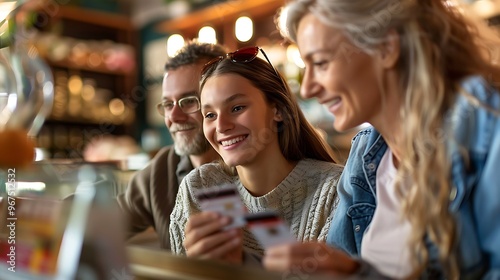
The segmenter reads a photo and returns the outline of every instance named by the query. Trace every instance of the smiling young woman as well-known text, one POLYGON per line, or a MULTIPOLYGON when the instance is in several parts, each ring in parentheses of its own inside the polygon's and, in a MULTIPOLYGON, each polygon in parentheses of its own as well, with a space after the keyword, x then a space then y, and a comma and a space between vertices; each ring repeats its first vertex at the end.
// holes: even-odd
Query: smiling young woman
POLYGON ((194 194, 197 190, 230 183, 236 185, 240 196, 248 211, 254 213, 272 210, 277 211, 290 226, 293 235, 300 241, 325 240, 336 203, 336 186, 343 168, 334 163, 331 149, 305 118, 287 84, 270 62, 256 57, 261 49, 255 47, 239 50, 208 63, 204 69, 200 84, 201 106, 204 134, 212 146, 221 156, 224 162, 205 165, 190 173, 182 183, 171 220, 172 249, 176 253, 240 263, 244 260, 243 256, 263 257, 264 250, 247 229, 225 231, 221 229, 230 222, 226 217, 208 212, 200 212, 199 203, 194 194))

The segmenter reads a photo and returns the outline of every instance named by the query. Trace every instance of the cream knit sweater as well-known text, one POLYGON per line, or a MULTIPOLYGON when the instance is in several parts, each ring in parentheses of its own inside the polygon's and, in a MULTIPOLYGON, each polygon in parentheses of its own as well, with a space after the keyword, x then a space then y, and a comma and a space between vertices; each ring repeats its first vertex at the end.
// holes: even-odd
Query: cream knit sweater
MULTIPOLYGON (((183 246, 185 226, 190 215, 200 212, 199 204, 194 194, 197 189, 231 183, 237 185, 242 200, 250 213, 261 212, 267 210, 275 210, 287 222, 291 231, 298 241, 311 241, 315 240, 324 241, 327 235, 332 217, 337 204, 337 195, 336 190, 342 167, 332 163, 309 159, 300 160, 290 173, 275 189, 263 196, 257 197, 252 196, 240 182, 237 176, 228 176, 217 163, 206 164, 190 172, 184 179, 180 185, 175 205, 170 217, 170 237, 172 253, 185 255, 185 250, 183 246)), ((246 252, 262 257, 264 251, 249 230, 244 229, 244 236, 243 245, 246 252)))

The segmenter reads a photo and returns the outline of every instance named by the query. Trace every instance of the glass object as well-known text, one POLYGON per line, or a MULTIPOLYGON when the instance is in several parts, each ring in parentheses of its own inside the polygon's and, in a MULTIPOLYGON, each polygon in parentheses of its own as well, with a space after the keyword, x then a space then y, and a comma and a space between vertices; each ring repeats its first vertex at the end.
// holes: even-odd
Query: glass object
POLYGON ((0 113, 0 129, 4 127, 12 114, 16 106, 17 100, 17 91, 16 78, 10 64, 8 60, 4 54, 6 51, 0 48, 0 113))
POLYGON ((39 58, 35 47, 27 44, 30 34, 27 29, 27 25, 17 21, 24 5, 27 1, 18 1, 12 12, 5 19, 0 22, 0 28, 9 25, 8 32, 4 32, 0 41, 0 97, 1 101, 0 114, 0 167, 6 168, 21 167, 31 163, 34 159, 34 145, 30 138, 36 136, 52 108, 54 89, 52 74, 48 66, 39 58))
POLYGON ((217 64, 221 61, 226 58, 230 59, 233 63, 247 63, 253 61, 257 56, 260 50, 267 61, 271 66, 275 72, 277 76, 281 79, 277 71, 262 48, 256 46, 254 47, 247 47, 239 49, 235 51, 219 57, 212 60, 205 64, 201 72, 203 76, 206 72, 210 70, 217 64))
POLYGON ((242 16, 237 19, 235 23, 235 35, 237 39, 241 42, 246 42, 250 40, 252 38, 253 34, 253 22, 251 18, 246 16, 242 16))
POLYGON ((196 96, 189 96, 180 99, 177 101, 165 101, 157 104, 157 110, 161 116, 166 117, 168 117, 171 113, 175 105, 178 105, 183 112, 187 114, 195 113, 195 112, 199 111, 201 107, 199 98, 196 96))
POLYGON ((8 46, 3 45, 0 54, 0 66, 2 94, 7 95, 9 100, 7 106, 3 108, 2 113, 2 121, 0 124, 0 130, 9 127, 26 129, 29 136, 36 136, 40 129, 47 115, 51 112, 53 100, 53 94, 54 84, 51 70, 39 56, 35 47, 28 44, 28 39, 30 35, 27 25, 23 23, 16 22, 17 14, 22 10, 21 7, 27 1, 18 1, 17 6, 0 25, 9 24, 9 34, 7 40, 3 40, 2 43, 9 42, 8 46))

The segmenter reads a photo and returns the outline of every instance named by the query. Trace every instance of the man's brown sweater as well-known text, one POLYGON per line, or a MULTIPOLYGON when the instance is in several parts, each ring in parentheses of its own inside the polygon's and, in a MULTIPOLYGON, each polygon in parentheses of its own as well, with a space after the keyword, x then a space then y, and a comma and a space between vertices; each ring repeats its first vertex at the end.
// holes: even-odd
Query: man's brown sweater
POLYGON ((169 233, 170 215, 174 207, 179 185, 182 178, 178 178, 178 174, 183 175, 187 174, 193 168, 187 156, 180 157, 174 152, 173 145, 160 150, 147 167, 142 170, 137 172, 132 178, 125 192, 121 194, 117 197, 117 201, 124 213, 129 225, 129 229, 128 238, 142 231, 151 226, 155 229, 158 235, 161 248, 166 249, 170 249, 170 240, 169 233))

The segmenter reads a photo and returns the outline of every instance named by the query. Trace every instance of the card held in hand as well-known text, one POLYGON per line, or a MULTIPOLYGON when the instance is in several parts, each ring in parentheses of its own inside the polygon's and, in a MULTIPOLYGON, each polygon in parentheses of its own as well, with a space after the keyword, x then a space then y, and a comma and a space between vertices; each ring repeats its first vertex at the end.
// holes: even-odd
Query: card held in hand
POLYGON ((265 250, 273 246, 295 242, 295 239, 291 233, 289 228, 284 221, 276 212, 272 211, 268 211, 266 212, 247 214, 245 217, 247 224, 248 229, 250 230, 263 247, 265 250))
POLYGON ((219 213, 222 215, 232 217, 232 223, 223 228, 226 230, 243 227, 246 223, 244 216, 246 212, 245 206, 241 200, 239 193, 235 185, 227 184, 226 185, 218 186, 199 190, 196 194, 196 197, 199 202, 202 211, 210 211, 219 213))

